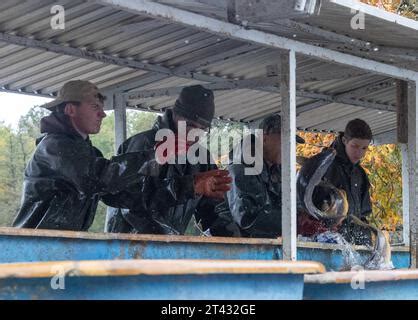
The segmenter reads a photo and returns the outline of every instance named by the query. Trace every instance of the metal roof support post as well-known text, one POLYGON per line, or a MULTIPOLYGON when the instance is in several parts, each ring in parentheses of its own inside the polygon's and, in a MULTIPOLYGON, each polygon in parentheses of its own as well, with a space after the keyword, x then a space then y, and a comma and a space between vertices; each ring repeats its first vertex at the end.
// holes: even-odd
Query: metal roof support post
POLYGON ((416 82, 409 82, 408 89, 408 174, 409 196, 409 206, 408 210, 409 216, 410 244, 411 268, 417 268, 418 229, 417 195, 417 177, 416 173, 417 159, 417 141, 418 137, 417 132, 417 119, 418 101, 417 96, 418 94, 416 82))
POLYGON ((409 119, 408 114, 409 114, 408 105, 409 105, 408 98, 408 82, 403 80, 396 80, 397 113, 397 118, 396 141, 400 145, 402 156, 402 202, 403 230, 403 242, 406 246, 410 246, 410 228, 409 224, 410 210, 409 196, 410 188, 409 173, 408 132, 409 119))
POLYGON ((402 159, 402 207, 403 229, 403 235, 402 235, 404 246, 410 246, 410 235, 409 216, 410 212, 409 195, 410 190, 409 185, 409 173, 408 144, 400 144, 402 159))
POLYGON ((126 121, 127 123, 126 114, 126 100, 122 94, 118 93, 113 95, 114 106, 115 126, 115 155, 119 147, 127 138, 127 126, 126 121))
POLYGON ((296 142, 295 138, 296 132, 296 58, 295 51, 291 50, 286 53, 282 54, 280 59, 281 67, 280 81, 282 122, 281 133, 281 150, 282 172, 282 225, 283 257, 284 260, 296 260, 296 252, 297 248, 296 243, 297 239, 296 212, 296 142))

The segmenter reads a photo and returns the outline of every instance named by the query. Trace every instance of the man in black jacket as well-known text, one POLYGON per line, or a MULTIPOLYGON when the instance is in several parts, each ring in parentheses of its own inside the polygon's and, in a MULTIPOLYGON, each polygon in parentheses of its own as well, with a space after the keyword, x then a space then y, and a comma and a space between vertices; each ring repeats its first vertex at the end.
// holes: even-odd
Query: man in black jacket
MULTIPOLYGON (((372 139, 372 131, 366 122, 360 119, 355 119, 348 122, 344 132, 341 132, 331 146, 337 151, 337 155, 325 174, 323 178, 338 188, 344 190, 347 196, 348 204, 348 219, 344 220, 341 225, 333 226, 318 225, 322 231, 329 228, 342 234, 348 242, 359 245, 371 243, 371 234, 369 230, 352 223, 350 223, 349 215, 354 215, 365 222, 372 211, 372 206, 369 192, 370 184, 367 175, 360 164, 361 159, 365 156, 372 139)), ((306 229, 311 229, 312 224, 318 224, 318 222, 312 218, 302 215, 298 217, 298 226, 305 225, 299 228, 299 233, 309 236, 312 234, 306 234, 306 229)))
MULTIPOLYGON (((244 156, 234 155, 235 159, 240 159, 239 163, 232 163, 227 167, 233 180, 231 189, 227 194, 227 199, 216 208, 219 214, 219 218, 211 228, 211 234, 219 236, 236 236, 256 238, 275 238, 281 236, 282 232, 281 222, 282 218, 281 207, 282 203, 281 170, 281 116, 276 114, 267 117, 261 122, 260 129, 264 131, 261 136, 250 135, 244 138, 241 144, 241 153, 245 150, 260 158, 262 165, 262 171, 256 174, 246 174, 247 169, 254 167, 255 163, 245 163, 244 156), (244 147, 246 143, 251 146, 251 150, 244 147), (262 145, 262 149, 258 147, 262 145)), ((304 143, 302 137, 296 136, 297 143, 304 143)))
MULTIPOLYGON (((193 129, 202 133, 210 128, 215 106, 213 92, 199 85, 184 87, 173 108, 166 110, 163 116, 159 116, 152 129, 138 134, 130 138, 119 147, 118 154, 128 154, 132 152, 140 152, 146 156, 137 159, 142 165, 141 191, 144 198, 150 201, 138 201, 128 209, 109 207, 107 212, 106 227, 106 232, 161 234, 173 234, 180 235, 184 233, 193 215, 205 231, 216 218, 214 208, 229 188, 230 179, 227 172, 223 170, 218 170, 206 149, 199 149, 202 161, 190 163, 187 152, 199 139, 190 141, 186 138, 193 129), (159 140, 159 135, 165 132, 172 133, 176 144, 171 148, 163 149, 164 141, 159 140), (156 186, 156 181, 169 181, 174 179, 178 182, 174 184, 168 184, 163 194, 156 186), (165 192, 170 189, 171 195, 165 192)), ((121 197, 133 198, 132 194, 126 192, 121 197)))
POLYGON ((25 171, 24 187, 21 207, 13 223, 14 227, 84 231, 88 229, 93 221, 98 202, 102 195, 116 193, 125 187, 137 181, 139 166, 130 160, 131 156, 121 157, 110 160, 105 159, 99 150, 92 146, 89 135, 99 132, 102 120, 106 115, 103 110, 103 103, 104 97, 95 85, 86 81, 77 80, 68 82, 60 90, 58 98, 44 106, 52 111, 49 116, 42 118, 40 127, 42 135, 37 141, 37 147, 25 171))
MULTIPOLYGON (((366 122, 360 119, 354 119, 347 123, 344 133, 338 136, 331 146, 336 149, 337 153, 335 160, 328 170, 324 178, 338 188, 346 191, 349 207, 348 216, 354 215, 366 222, 372 211, 372 207, 369 190, 370 184, 367 175, 360 164, 361 159, 365 156, 372 139, 372 131, 366 122)), ((352 223, 351 224, 349 219, 343 222, 338 231, 351 243, 360 244, 371 244, 371 236, 370 231, 352 223)))

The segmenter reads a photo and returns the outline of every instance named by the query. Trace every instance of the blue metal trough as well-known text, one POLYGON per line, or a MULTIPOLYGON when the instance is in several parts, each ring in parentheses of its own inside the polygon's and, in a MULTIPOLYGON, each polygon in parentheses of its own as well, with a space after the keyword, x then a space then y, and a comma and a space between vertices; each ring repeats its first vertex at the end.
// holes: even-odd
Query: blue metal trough
MULTIPOLYGON (((116 234, 99 234, 79 232, 0 228, 0 299, 222 299, 327 299, 418 298, 417 281, 414 271, 402 271, 402 280, 396 280, 401 271, 385 272, 387 278, 365 281, 366 289, 352 289, 353 274, 339 272, 323 273, 326 271, 340 270, 344 263, 340 246, 330 244, 298 243, 298 262, 291 266, 282 259, 281 239, 248 239, 204 237, 116 234), (53 288, 52 282, 57 273, 62 271, 65 276, 65 290, 53 288), (330 274, 348 277, 342 284, 339 278, 330 278, 330 274), (159 270, 159 274, 150 274, 149 269, 159 270)), ((409 268, 410 256, 407 248, 392 249, 393 262, 396 268, 409 268)), ((358 251, 364 260, 371 253, 367 248, 357 247, 358 251)), ((366 271, 366 278, 373 273, 366 271)))
POLYGON ((375 271, 364 270, 345 272, 330 272, 319 275, 305 275, 304 299, 313 300, 418 300, 418 270, 406 269, 402 270, 395 270, 385 271, 381 270, 375 271))
POLYGON ((270 261, 226 260, 98 260, 94 261, 73 261, 0 264, 0 299, 125 299, 204 300, 231 300, 248 300, 271 299, 300 300, 303 298, 304 274, 324 272, 324 268, 320 263, 312 262, 270 261))

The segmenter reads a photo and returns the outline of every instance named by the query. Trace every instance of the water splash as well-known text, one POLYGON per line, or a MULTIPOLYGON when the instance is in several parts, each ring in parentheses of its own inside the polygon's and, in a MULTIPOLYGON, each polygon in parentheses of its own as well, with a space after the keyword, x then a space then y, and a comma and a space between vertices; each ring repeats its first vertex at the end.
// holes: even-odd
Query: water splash
POLYGON ((361 256, 354 248, 349 242, 347 242, 341 234, 336 232, 327 231, 316 236, 315 236, 314 240, 321 243, 332 243, 337 244, 341 246, 341 251, 343 258, 343 266, 341 271, 346 270, 350 270, 355 267, 363 265, 363 260, 361 256))
MULTIPOLYGON (((373 260, 369 262, 357 252, 352 244, 345 240, 343 236, 336 232, 327 231, 314 237, 314 241, 322 243, 331 243, 338 244, 341 248, 343 259, 343 265, 340 271, 352 270, 356 268, 363 268, 367 270, 391 270, 395 269, 393 263, 390 258, 390 253, 380 252, 372 252, 371 255, 377 255, 377 259, 373 259, 373 260)), ((386 249, 390 250, 390 247, 386 249)))

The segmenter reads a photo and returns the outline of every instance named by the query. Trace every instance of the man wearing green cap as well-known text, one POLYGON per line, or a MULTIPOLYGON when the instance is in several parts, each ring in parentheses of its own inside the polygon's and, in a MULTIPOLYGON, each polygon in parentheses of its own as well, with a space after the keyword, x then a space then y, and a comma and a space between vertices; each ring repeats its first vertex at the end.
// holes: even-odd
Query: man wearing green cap
POLYGON ((188 149, 194 145, 198 139, 190 141, 186 138, 192 130, 203 132, 209 129, 214 115, 214 99, 213 92, 200 85, 196 85, 183 88, 173 108, 165 111, 164 115, 158 118, 152 129, 138 134, 130 138, 120 146, 118 154, 126 154, 133 152, 140 152, 148 154, 148 160, 141 160, 143 177, 141 191, 145 198, 154 200, 137 202, 127 210, 119 208, 108 208, 106 223, 106 232, 163 234, 184 234, 187 227, 193 216, 200 222, 203 230, 207 230, 216 218, 214 208, 229 189, 230 179, 226 170, 219 170, 211 159, 208 151, 204 149, 203 161, 192 164, 186 156, 188 149), (179 189, 183 190, 174 203, 167 200, 167 196, 160 193, 155 185, 155 181, 172 181, 175 177, 179 183, 175 184, 167 182, 167 186, 174 192, 179 189), (162 148, 165 142, 157 138, 161 132, 172 132, 175 142, 172 148, 162 148))
MULTIPOLYGON (((37 146, 34 154, 29 162, 25 171, 24 187, 21 206, 19 211, 13 223, 13 227, 82 231, 86 231, 92 224, 100 196, 114 194, 138 181, 139 177, 138 173, 139 167, 135 162, 132 154, 110 160, 105 159, 100 151, 91 144, 89 135, 99 133, 103 117, 107 117, 103 109, 104 97, 95 85, 87 81, 76 80, 65 83, 59 92, 58 98, 43 106, 51 110, 51 114, 41 119, 40 128, 42 135, 36 142, 37 146)), ((109 203, 122 203, 109 200, 109 203)))

